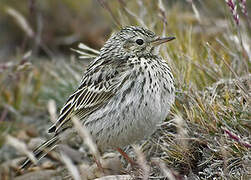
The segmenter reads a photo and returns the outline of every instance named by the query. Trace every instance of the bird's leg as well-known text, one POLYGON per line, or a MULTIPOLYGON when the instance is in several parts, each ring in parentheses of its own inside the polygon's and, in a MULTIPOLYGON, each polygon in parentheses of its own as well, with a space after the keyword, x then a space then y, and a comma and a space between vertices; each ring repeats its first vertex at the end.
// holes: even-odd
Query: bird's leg
POLYGON ((95 162, 100 171, 104 173, 104 169, 101 164, 99 160, 94 157, 96 156, 93 156, 95 162))
POLYGON ((121 148, 117 148, 116 150, 129 162, 132 166, 136 166, 138 164, 128 156, 121 148))

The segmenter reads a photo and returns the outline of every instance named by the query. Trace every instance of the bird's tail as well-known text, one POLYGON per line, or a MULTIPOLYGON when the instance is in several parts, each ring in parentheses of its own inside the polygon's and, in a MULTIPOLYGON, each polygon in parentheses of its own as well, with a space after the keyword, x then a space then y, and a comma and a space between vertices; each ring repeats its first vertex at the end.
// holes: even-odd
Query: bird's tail
MULTIPOLYGON (((39 146, 34 150, 33 151, 35 158, 39 161, 41 159, 49 152, 53 149, 55 148, 55 147, 59 142, 59 138, 56 136, 53 137, 45 142, 39 146)), ((20 169, 26 169, 30 167, 33 163, 31 159, 27 157, 22 163, 20 169)))

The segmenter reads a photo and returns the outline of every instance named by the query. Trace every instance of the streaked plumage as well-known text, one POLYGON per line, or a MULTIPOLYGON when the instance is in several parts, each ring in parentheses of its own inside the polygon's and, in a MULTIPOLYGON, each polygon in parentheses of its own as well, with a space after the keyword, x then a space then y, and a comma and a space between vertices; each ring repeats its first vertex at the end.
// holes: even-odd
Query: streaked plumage
MULTIPOLYGON (((112 35, 101 50, 99 55, 88 68, 85 72, 78 88, 68 99, 61 111, 57 122, 49 129, 49 133, 54 133, 54 137, 50 140, 37 148, 34 152, 38 159, 45 155, 44 148, 49 147, 53 148, 58 143, 64 141, 59 137, 67 131, 75 132, 72 128, 71 117, 77 116, 90 132, 100 149, 104 150, 108 148, 122 147, 128 145, 151 135, 157 128, 157 124, 162 122, 168 114, 170 107, 174 101, 174 80, 169 67, 165 61, 159 56, 154 54, 154 46, 173 39, 169 38, 160 39, 152 32, 144 28, 131 26, 123 28, 121 31, 112 35)), ((29 166, 31 161, 27 160, 22 167, 29 166)))

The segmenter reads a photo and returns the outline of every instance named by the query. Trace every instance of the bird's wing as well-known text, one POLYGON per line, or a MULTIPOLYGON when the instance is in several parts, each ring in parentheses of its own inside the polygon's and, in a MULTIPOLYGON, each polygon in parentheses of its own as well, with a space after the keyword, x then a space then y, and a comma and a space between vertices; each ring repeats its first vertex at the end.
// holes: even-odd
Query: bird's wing
POLYGON ((99 108, 104 104, 107 103, 121 85, 120 74, 115 68, 107 67, 110 69, 96 67, 94 69, 87 71, 82 80, 78 89, 70 96, 60 112, 59 118, 58 119, 53 126, 49 128, 48 132, 51 133, 53 132, 57 133, 71 125, 70 118, 75 115, 77 115, 79 119, 83 119, 94 111, 99 108))

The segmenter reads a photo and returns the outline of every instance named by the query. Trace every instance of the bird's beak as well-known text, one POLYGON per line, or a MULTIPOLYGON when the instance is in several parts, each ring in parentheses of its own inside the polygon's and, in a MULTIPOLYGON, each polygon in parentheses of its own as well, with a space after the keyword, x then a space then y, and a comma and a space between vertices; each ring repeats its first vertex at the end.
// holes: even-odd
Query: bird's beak
POLYGON ((157 46, 164 43, 168 42, 175 39, 175 37, 161 37, 163 38, 159 38, 154 40, 150 42, 152 46, 157 46))

